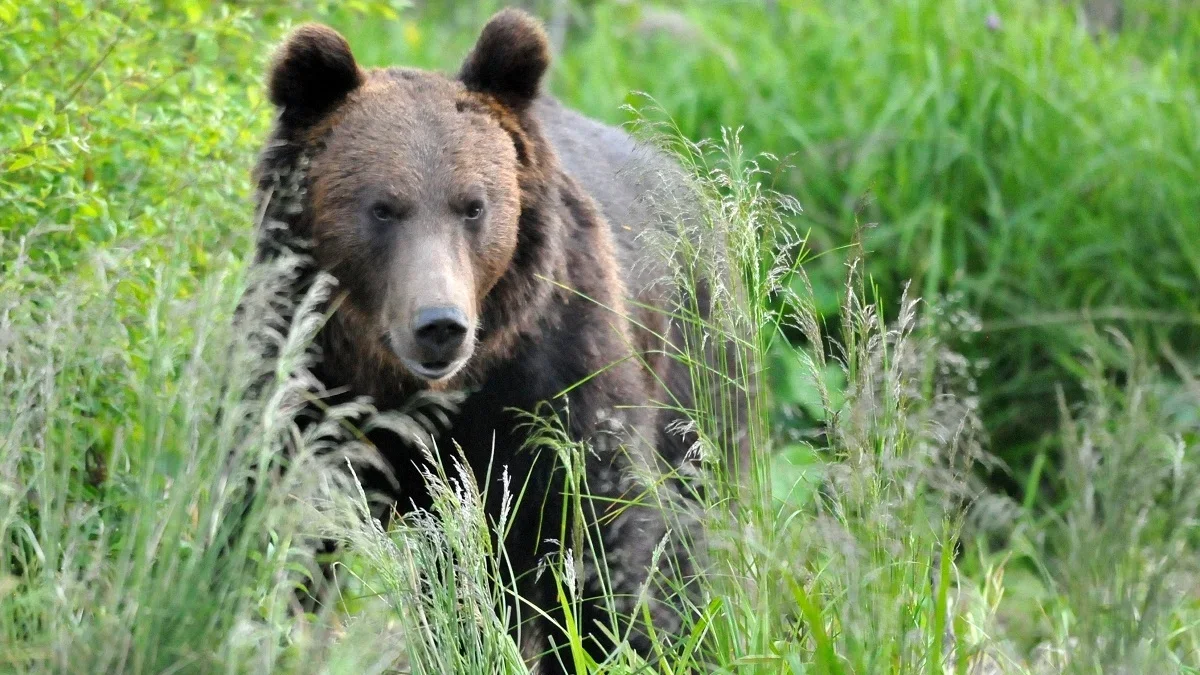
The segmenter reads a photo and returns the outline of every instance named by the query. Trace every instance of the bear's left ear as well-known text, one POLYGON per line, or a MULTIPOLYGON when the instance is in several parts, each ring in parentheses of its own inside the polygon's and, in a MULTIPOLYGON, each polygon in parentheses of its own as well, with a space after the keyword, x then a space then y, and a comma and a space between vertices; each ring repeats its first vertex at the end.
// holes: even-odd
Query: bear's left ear
POLYGON ((459 78, 469 90, 493 95, 509 106, 520 109, 526 107, 538 94, 541 80, 550 63, 550 44, 541 23, 523 11, 510 8, 495 14, 482 31, 480 37, 461 68, 459 78))

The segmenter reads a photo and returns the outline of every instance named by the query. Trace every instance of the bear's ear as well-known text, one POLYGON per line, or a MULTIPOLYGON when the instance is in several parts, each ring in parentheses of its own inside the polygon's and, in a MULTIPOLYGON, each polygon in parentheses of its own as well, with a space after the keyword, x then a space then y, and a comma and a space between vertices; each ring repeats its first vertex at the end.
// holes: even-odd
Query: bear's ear
POLYGON ((308 124, 316 121, 363 83, 364 77, 353 56, 349 44, 339 33, 330 27, 318 24, 306 24, 294 30, 275 54, 269 77, 269 94, 271 102, 282 110, 283 121, 295 124, 308 124))
POLYGON ((550 44, 539 21, 522 11, 510 8, 495 14, 482 31, 480 37, 461 68, 459 78, 469 90, 491 94, 506 104, 518 108, 524 108, 537 96, 541 80, 550 63, 550 44))

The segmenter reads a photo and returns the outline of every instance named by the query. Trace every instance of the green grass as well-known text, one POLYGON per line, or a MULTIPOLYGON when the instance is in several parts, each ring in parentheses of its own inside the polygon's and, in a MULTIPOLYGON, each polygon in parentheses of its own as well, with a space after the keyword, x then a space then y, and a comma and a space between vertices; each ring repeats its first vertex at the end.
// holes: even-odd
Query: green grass
MULTIPOLYGON (((745 287, 748 303, 721 302, 717 322, 694 330, 740 337, 732 362, 763 367, 765 396, 753 410, 754 467, 735 483, 724 476, 715 443, 740 379, 700 402, 692 416, 706 441, 715 488, 700 506, 709 568, 680 645, 665 645, 653 672, 925 673, 1198 672, 1200 666, 1197 536, 1200 383, 1196 360, 1200 130, 1198 14, 1181 3, 1127 3, 1123 32, 1093 37, 1057 2, 723 2, 709 0, 673 13, 621 4, 573 5, 551 88, 577 107, 614 123, 634 119, 624 102, 704 145, 665 135, 706 194, 707 228, 729 244, 719 251, 680 249, 678 276, 687 284, 700 270, 745 287), (978 470, 1006 461, 1013 490, 978 470)), ((233 311, 246 287, 251 225, 248 172, 268 122, 260 78, 281 18, 326 17, 345 30, 363 61, 455 68, 489 8, 458 6, 399 11, 371 2, 331 14, 319 3, 283 3, 266 10, 184 3, 0 3, 0 202, 0 670, 22 672, 522 672, 516 647, 507 636, 480 498, 452 464, 432 479, 436 509, 384 531, 364 517, 365 500, 339 469, 343 460, 366 455, 349 434, 337 446, 295 434, 290 415, 304 380, 303 344, 319 316, 278 337, 286 357, 268 364, 233 326, 233 311), (289 611, 319 535, 349 542, 341 605, 314 617, 289 611), (294 470, 272 480, 267 468, 285 445, 295 449, 294 470)), ((636 672, 638 657, 621 651, 595 672, 636 672)), ((570 565, 553 567, 571 601, 570 565)))

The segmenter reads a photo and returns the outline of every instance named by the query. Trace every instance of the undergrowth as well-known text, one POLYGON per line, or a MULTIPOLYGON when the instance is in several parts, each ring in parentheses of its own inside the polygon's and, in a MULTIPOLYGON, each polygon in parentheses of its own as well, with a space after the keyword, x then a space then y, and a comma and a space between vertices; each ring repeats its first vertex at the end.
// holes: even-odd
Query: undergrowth
MULTIPOLYGON (((1191 317, 1189 218, 1193 212, 1195 34, 1179 28, 1178 49, 1161 51, 1143 34, 1085 40, 1058 10, 998 4, 999 34, 981 8, 918 2, 851 4, 869 13, 857 22, 829 5, 777 15, 741 8, 737 24, 706 2, 685 13, 712 50, 682 53, 668 34, 629 51, 616 47, 633 9, 606 5, 575 17, 593 30, 567 48, 556 85, 578 104, 611 111, 629 88, 648 89, 679 124, 657 134, 690 172, 704 208, 670 250, 679 283, 717 279, 717 317, 704 322, 686 305, 676 309, 690 324, 684 358, 709 392, 690 414, 711 489, 701 492, 695 555, 707 563, 697 596, 680 602, 687 629, 648 666, 624 649, 595 672, 994 673, 1197 672, 1200 666, 1196 555, 1200 379, 1178 322, 1122 323, 1125 332, 1095 330, 1085 321, 1042 345, 1048 311, 1120 305, 1191 317), (1029 393, 1048 439, 1034 459, 998 445, 985 421, 1013 414, 996 400, 1029 393), (724 462, 727 418, 750 390, 751 469, 733 476, 724 462), (1002 456, 1032 488, 1014 498, 991 491, 975 471, 1002 456), (728 373, 706 369, 700 350, 725 337, 728 373), (1154 234, 1117 256, 1112 248, 1135 230, 1154 234), (1017 365, 981 377, 978 355, 1017 365), (948 289, 965 293, 964 307, 939 300, 948 289), (747 122, 740 133, 714 126, 713 119, 747 122), (873 206, 855 203, 873 185, 873 206), (630 62, 671 64, 634 71, 630 62)), ((246 271, 251 220, 246 176, 263 128, 258 78, 276 18, 321 11, 306 3, 259 14, 246 9, 85 2, 1 4, 0 106, 15 122, 0 133, 0 671, 37 672, 523 673, 489 532, 477 487, 443 447, 443 472, 429 475, 434 508, 382 528, 353 475, 372 455, 338 419, 364 409, 332 410, 331 423, 302 435, 292 419, 305 384, 306 342, 323 317, 307 311, 285 331, 248 333, 233 318, 248 289, 264 323, 274 287, 246 271), (339 603, 313 616, 295 611, 296 591, 315 567, 313 542, 329 536, 345 542, 339 603), (284 357, 264 363, 264 339, 284 357), (273 471, 285 453, 292 470, 273 471)), ((416 25, 406 13, 377 43, 418 64, 444 60, 472 35, 449 21, 416 25)), ((574 560, 547 561, 568 585, 574 560)), ((420 424, 414 409, 377 423, 420 424)), ((1169 23, 1193 19, 1165 11, 1145 15, 1169 23)), ((287 280, 288 260, 266 277, 287 280)))

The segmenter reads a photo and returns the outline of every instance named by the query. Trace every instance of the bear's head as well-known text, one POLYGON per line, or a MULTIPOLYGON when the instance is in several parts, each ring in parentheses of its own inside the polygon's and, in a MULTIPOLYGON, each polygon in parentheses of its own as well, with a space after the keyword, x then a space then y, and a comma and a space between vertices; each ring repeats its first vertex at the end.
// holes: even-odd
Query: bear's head
POLYGON ((532 280, 552 271, 562 258, 554 235, 558 217, 533 206, 551 191, 554 160, 530 110, 549 62, 549 43, 539 23, 521 11, 505 10, 490 19, 456 77, 412 69, 395 68, 368 70, 359 67, 344 37, 324 25, 306 25, 295 30, 277 51, 269 77, 270 99, 280 111, 272 146, 304 150, 309 155, 306 206, 295 227, 312 243, 315 262, 335 277, 344 291, 334 317, 357 347, 368 351, 366 362, 380 363, 425 385, 443 386, 466 367, 504 349, 515 316, 548 293, 532 280))

